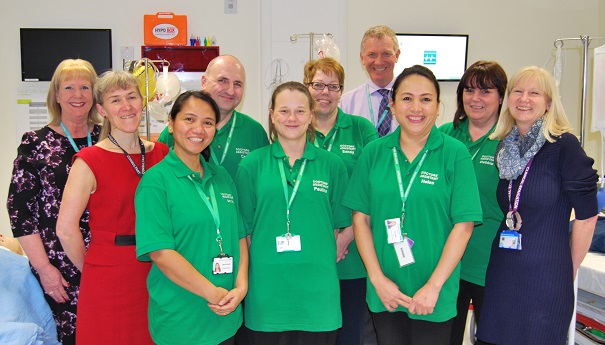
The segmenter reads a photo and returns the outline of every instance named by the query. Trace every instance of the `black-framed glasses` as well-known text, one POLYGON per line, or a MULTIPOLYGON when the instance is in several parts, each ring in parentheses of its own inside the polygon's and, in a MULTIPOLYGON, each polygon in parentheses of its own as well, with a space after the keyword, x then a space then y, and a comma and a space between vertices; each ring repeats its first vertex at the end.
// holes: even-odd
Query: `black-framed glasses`
POLYGON ((321 91, 325 89, 327 87, 329 91, 337 92, 341 91, 342 87, 341 85, 337 84, 327 84, 319 82, 312 82, 307 84, 309 86, 313 89, 316 90, 321 91))

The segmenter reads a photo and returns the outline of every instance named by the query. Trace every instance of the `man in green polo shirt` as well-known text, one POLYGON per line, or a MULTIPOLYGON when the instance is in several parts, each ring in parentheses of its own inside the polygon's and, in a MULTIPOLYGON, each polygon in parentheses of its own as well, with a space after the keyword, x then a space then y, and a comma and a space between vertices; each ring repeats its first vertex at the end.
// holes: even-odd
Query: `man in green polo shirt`
MULTIPOLYGON (((268 138, 265 130, 260 123, 248 116, 235 110, 242 100, 245 86, 245 69, 238 59, 230 55, 221 55, 210 62, 201 80, 201 89, 209 93, 219 107, 220 113, 220 120, 216 125, 217 131, 211 146, 211 161, 218 165, 222 165, 234 179, 240 161, 250 152, 260 147, 268 145, 268 138)), ((157 140, 169 146, 173 146, 173 138, 167 126, 157 140)))

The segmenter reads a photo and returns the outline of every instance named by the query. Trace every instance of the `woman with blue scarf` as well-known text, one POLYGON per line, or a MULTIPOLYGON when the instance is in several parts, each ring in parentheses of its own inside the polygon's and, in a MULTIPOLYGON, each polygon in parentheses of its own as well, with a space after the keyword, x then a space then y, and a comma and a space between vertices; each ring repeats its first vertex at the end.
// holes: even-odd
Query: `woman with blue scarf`
POLYGON ((574 308, 573 280, 578 268, 589 248, 597 217, 596 189, 598 177, 592 166, 594 160, 587 156, 574 135, 570 133, 571 128, 564 111, 554 79, 546 70, 536 67, 526 67, 512 76, 507 89, 508 105, 500 117, 492 137, 501 141, 496 153, 496 163, 499 170, 500 180, 497 190, 498 201, 505 217, 492 244, 492 251, 487 271, 483 309, 477 335, 480 344, 516 345, 531 344, 562 345, 566 343, 567 332, 574 308), (576 218, 571 234, 568 226, 572 207, 576 218))

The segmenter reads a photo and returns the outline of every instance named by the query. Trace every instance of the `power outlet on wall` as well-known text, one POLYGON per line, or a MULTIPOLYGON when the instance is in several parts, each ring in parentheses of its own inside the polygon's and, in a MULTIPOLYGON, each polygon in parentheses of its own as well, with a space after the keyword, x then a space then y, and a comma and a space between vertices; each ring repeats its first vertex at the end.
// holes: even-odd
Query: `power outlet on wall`
POLYGON ((237 0, 225 0, 225 14, 237 14, 237 0))
POLYGON ((122 46, 121 49, 121 59, 124 60, 132 60, 134 56, 134 47, 132 46, 122 46))

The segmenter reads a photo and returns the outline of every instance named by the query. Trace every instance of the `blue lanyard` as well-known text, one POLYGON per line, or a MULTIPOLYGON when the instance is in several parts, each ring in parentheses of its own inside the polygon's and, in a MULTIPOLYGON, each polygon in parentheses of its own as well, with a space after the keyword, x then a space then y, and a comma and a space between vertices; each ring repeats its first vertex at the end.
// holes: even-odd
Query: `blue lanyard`
MULTIPOLYGON (((370 119, 373 124, 375 123, 374 120, 374 112, 373 108, 370 94, 369 89, 369 84, 366 84, 366 91, 369 108, 370 115, 370 119)), ((378 129, 388 113, 388 106, 381 115, 378 121, 379 122, 375 124, 375 128, 378 129)))
POLYGON ((413 183, 418 173, 421 168, 429 150, 425 150, 425 151, 412 176, 405 191, 404 192, 403 186, 400 166, 396 147, 393 147, 393 154, 394 164, 398 185, 401 198, 402 206, 401 211, 402 213, 400 226, 403 227, 404 220, 405 216, 405 204, 409 195, 410 190, 413 183))
POLYGON ((216 155, 215 155, 213 150, 211 150, 211 158, 213 159, 214 163, 218 165, 222 165, 226 156, 226 154, 229 148, 233 133, 236 122, 237 114, 234 110, 233 115, 233 119, 228 135, 222 156, 220 162, 217 160, 216 155))
POLYGON ((211 196, 210 198, 206 195, 202 189, 193 179, 190 174, 188 176, 189 180, 193 183, 200 197, 208 209, 212 216, 215 224, 216 230, 216 240, 218 244, 220 250, 220 254, 224 255, 222 244, 222 237, 220 231, 220 217, 213 185, 210 182, 209 191, 211 196), (207 200, 209 199, 211 200, 212 204, 207 200))
POLYGON ((294 185, 292 194, 288 198, 288 191, 287 182, 285 174, 285 170, 283 166, 285 163, 278 158, 278 164, 280 172, 286 203, 287 209, 286 208, 287 226, 287 235, 290 235, 290 209, 294 199, 296 195, 307 163, 307 159, 304 159, 299 172, 297 178, 295 185, 294 185))
MULTIPOLYGON (((79 152, 79 149, 70 133, 67 128, 62 121, 61 121, 60 125, 64 132, 72 147, 75 151, 75 152, 79 152)), ((91 134, 88 130, 87 137, 87 146, 92 146, 91 134)))

